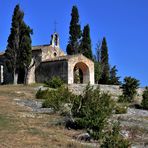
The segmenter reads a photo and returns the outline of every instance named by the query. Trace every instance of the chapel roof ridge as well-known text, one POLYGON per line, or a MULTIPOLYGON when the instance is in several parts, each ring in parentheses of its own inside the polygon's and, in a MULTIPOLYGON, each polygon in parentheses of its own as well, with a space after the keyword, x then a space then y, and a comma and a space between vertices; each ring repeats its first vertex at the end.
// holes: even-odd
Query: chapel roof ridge
POLYGON ((46 62, 50 62, 63 60, 67 60, 73 57, 80 56, 82 56, 86 58, 91 61, 92 61, 92 60, 86 57, 81 53, 79 53, 77 54, 71 55, 67 55, 55 57, 51 59, 49 59, 42 61, 43 63, 46 62))

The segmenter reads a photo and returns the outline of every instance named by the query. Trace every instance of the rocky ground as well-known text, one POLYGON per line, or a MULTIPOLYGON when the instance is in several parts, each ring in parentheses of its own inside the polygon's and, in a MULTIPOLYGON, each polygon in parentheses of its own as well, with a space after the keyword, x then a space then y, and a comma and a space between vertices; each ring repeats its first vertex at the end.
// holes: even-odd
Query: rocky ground
POLYGON ((148 111, 144 110, 136 109, 132 108, 128 108, 127 114, 117 115, 116 116, 120 122, 122 127, 122 131, 121 131, 125 138, 127 138, 131 140, 133 144, 133 148, 148 148, 148 111))
MULTIPOLYGON (((74 137, 84 132, 80 131, 68 130, 63 127, 59 125, 57 127, 56 124, 61 120, 62 120, 60 116, 52 114, 53 110, 49 108, 42 108, 42 100, 35 100, 35 94, 37 90, 38 86, 25 86, 19 85, 17 86, 0 86, 0 147, 9 148, 15 147, 26 148, 36 148, 45 147, 54 148, 61 147, 66 148, 88 147, 86 148, 93 147, 98 147, 97 143, 91 143, 79 142, 72 137, 74 137)), ((148 147, 148 111, 141 110, 129 108, 127 114, 117 115, 112 118, 118 119, 121 123, 122 129, 121 134, 126 138, 130 139, 133 143, 132 147, 139 148, 144 148, 148 147)))

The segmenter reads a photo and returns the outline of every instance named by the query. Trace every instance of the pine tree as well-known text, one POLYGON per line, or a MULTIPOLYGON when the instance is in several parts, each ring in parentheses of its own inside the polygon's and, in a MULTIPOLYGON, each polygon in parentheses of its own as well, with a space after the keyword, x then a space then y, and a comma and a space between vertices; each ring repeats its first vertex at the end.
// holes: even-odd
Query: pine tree
POLYGON ((16 84, 17 84, 18 80, 18 76, 20 68, 25 68, 25 63, 27 67, 28 66, 31 59, 31 41, 30 34, 31 32, 28 26, 27 27, 24 21, 23 22, 24 14, 22 10, 21 10, 19 5, 16 5, 12 18, 11 30, 10 34, 8 38, 8 43, 5 54, 7 60, 6 62, 7 68, 8 66, 10 70, 8 71, 11 71, 13 76, 13 83, 16 84), (24 59, 28 59, 29 60, 24 60, 24 59))
POLYGON ((79 22, 79 15, 78 11, 77 6, 73 6, 71 16, 70 29, 69 33, 70 35, 69 40, 66 51, 68 52, 66 53, 70 55, 78 53, 79 45, 79 40, 81 37, 81 28, 79 22))
POLYGON ((120 85, 122 83, 118 80, 121 78, 117 76, 117 73, 118 69, 117 71, 116 66, 113 66, 110 71, 110 77, 109 84, 116 85, 120 85))
POLYGON ((109 73, 110 69, 109 65, 108 50, 106 39, 105 36, 102 41, 101 50, 101 59, 100 63, 101 61, 102 73, 101 78, 99 82, 99 83, 104 84, 108 84, 109 82, 109 73))
POLYGON ((78 51, 88 58, 92 60, 93 59, 92 54, 91 43, 90 32, 90 28, 88 24, 85 26, 84 27, 82 37, 82 39, 80 47, 80 51, 78 51))

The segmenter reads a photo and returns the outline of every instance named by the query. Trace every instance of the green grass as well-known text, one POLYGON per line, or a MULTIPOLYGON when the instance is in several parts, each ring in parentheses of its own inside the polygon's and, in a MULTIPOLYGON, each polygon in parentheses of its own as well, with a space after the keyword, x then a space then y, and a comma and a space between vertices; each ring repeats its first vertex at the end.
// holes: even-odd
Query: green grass
POLYGON ((31 128, 29 128, 28 131, 30 134, 35 135, 43 135, 45 133, 43 131, 37 128, 33 127, 31 128))
POLYGON ((18 125, 16 120, 15 119, 11 119, 10 117, 2 115, 0 115, 0 131, 4 131, 5 130, 9 132, 16 132, 18 130, 18 126, 16 125, 18 125))
POLYGON ((0 129, 4 129, 9 127, 10 125, 10 120, 8 118, 1 115, 0 116, 0 129))

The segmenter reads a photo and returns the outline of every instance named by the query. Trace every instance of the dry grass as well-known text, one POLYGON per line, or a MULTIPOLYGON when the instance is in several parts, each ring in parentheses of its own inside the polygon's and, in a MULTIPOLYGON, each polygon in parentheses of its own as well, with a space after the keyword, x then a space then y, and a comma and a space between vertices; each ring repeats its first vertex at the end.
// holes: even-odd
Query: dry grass
POLYGON ((14 148, 12 147, 19 148, 41 148, 39 147, 45 148, 47 147, 52 148, 56 148, 61 147, 66 148, 78 148, 91 147, 89 146, 83 145, 77 142, 73 141, 72 142, 72 137, 80 131, 66 130, 64 127, 60 126, 56 126, 52 124, 56 119, 61 118, 57 115, 37 114, 31 112, 31 109, 26 107, 17 105, 14 99, 23 99, 25 98, 30 99, 34 99, 35 97, 36 90, 33 88, 37 87, 33 85, 31 86, 27 86, 19 85, 15 86, 9 85, 5 85, 7 86, 0 86, 0 148, 14 148))

